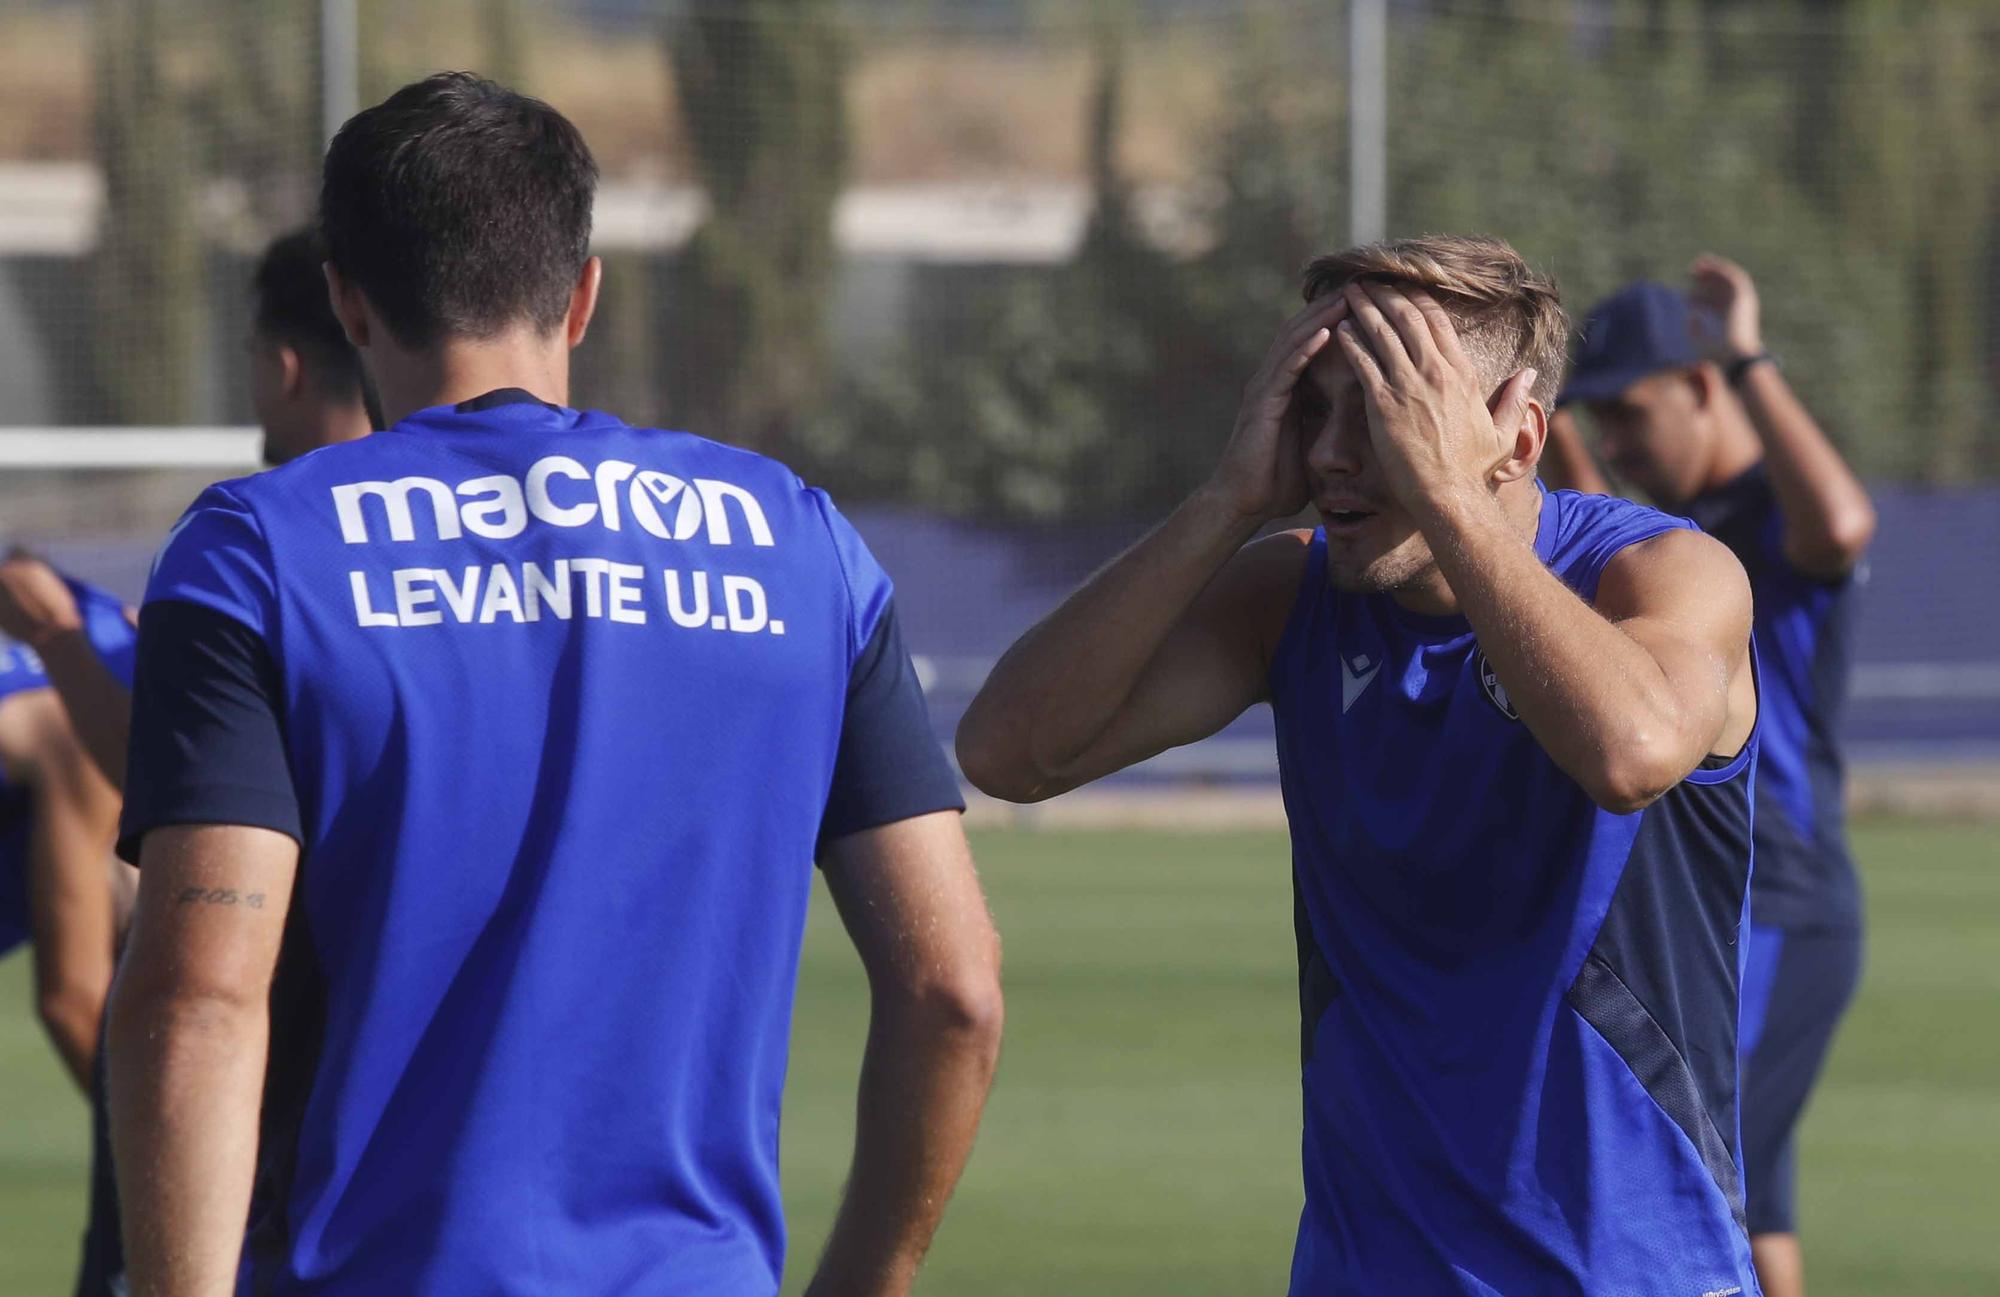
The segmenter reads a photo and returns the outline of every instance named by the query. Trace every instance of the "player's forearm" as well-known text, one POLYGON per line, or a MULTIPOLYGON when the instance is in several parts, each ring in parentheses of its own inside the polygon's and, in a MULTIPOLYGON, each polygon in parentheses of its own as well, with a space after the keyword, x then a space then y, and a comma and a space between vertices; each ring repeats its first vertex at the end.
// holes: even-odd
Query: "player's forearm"
POLYGON ((1681 777, 1678 710, 1666 675, 1646 649, 1584 602, 1547 568, 1490 495, 1479 493, 1443 504, 1422 523, 1437 560, 1520 719, 1554 761, 1603 807, 1620 811, 1639 809, 1681 777))
POLYGON ((75 1084, 87 1094, 90 1090, 103 1006, 102 987, 94 996, 90 989, 65 985, 57 988, 37 987, 37 1013, 52 1045, 75 1084))
POLYGON ((808 1297, 897 1297, 909 1290, 968 1157, 999 1053, 1000 1015, 997 985, 990 995, 938 1005, 877 996, 865 1055, 857 1111, 856 1152, 840 1211, 821 1262, 808 1289, 808 1297))
POLYGON ((237 999, 194 996, 153 989, 137 978, 126 978, 113 994, 109 1032, 109 1102, 130 1287, 133 1297, 221 1297, 234 1291, 253 1181, 268 1024, 266 1007, 237 999))
POLYGON ((959 730, 961 757, 975 751, 988 782, 1028 788, 1050 784, 1110 726, 1178 619, 1230 558, 1259 530, 1260 521, 1237 514, 1208 492, 1196 492, 1159 527, 1093 577, 1001 657, 966 713, 959 730))
POLYGON ((1852 569, 1873 536, 1877 517, 1866 490, 1773 363, 1758 363, 1746 370, 1737 391, 1765 448, 1766 472, 1784 521, 1786 553, 1796 565, 1816 576, 1837 577, 1852 569))
POLYGON ((104 665, 80 628, 52 635, 37 645, 38 653, 85 750, 115 788, 123 789, 126 755, 129 745, 130 693, 104 665))

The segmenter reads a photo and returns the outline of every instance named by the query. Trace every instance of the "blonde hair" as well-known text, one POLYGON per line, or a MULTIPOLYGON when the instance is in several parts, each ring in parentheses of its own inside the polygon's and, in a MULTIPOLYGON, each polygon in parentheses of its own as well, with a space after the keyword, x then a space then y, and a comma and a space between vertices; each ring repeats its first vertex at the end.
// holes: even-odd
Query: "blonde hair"
POLYGON ((1369 244, 1318 257, 1307 266, 1302 277, 1303 297, 1310 302, 1351 282, 1367 280, 1422 287, 1437 299, 1456 326, 1462 347, 1495 386, 1526 366, 1538 371, 1531 394, 1552 410, 1565 365, 1569 327, 1554 280, 1535 271, 1510 244, 1496 237, 1433 235, 1369 244))

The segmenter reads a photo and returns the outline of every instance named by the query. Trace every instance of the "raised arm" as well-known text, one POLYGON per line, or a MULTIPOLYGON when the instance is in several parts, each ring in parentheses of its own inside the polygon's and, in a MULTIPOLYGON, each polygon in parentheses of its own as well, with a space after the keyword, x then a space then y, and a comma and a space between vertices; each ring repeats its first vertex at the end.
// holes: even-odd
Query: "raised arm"
POLYGON ((269 1035, 269 996, 299 854, 295 840, 271 830, 226 824, 154 828, 144 838, 142 878, 134 924, 111 1001, 108 1044, 110 1114, 131 1291, 150 1297, 208 1297, 234 1291, 253 1184, 269 1035))
POLYGON ((105 665, 88 638, 76 599, 60 575, 43 560, 18 551, 0 562, 0 629, 35 648, 84 748, 113 786, 122 790, 129 733, 130 693, 105 665))
POLYGON ((1712 359, 1737 376, 1736 391, 1765 450, 1766 471, 1783 520, 1783 549, 1788 560, 1807 575, 1836 581, 1855 569, 1875 532, 1876 513, 1864 486, 1795 394, 1776 365, 1765 358, 1758 294, 1749 274, 1733 262, 1709 253, 1693 263, 1690 298, 1715 324, 1702 340, 1712 359))
POLYGON ((1460 349, 1449 317, 1431 298, 1373 284, 1349 290, 1356 318, 1339 339, 1366 395, 1372 443, 1400 498, 1416 516, 1442 572, 1522 720, 1553 759, 1600 805, 1619 814, 1641 809, 1677 783, 1713 750, 1734 751, 1750 734, 1756 707, 1749 671, 1750 596, 1744 571, 1720 544, 1698 533, 1677 531, 1633 547, 1607 564, 1593 608, 1555 577, 1506 514, 1492 485, 1531 472, 1539 446, 1527 396, 1533 373, 1514 374, 1489 405, 1484 383, 1460 349))
POLYGON ((853 1165, 836 1222, 808 1292, 809 1297, 895 1297, 908 1292, 969 1154, 997 1060, 1003 1015, 999 975, 999 943, 978 883, 958 812, 942 810, 835 838, 822 852, 823 873, 844 924, 861 957, 871 988, 870 1025, 859 1090, 853 1165))
POLYGON ((1329 329, 1346 313, 1344 302, 1318 300, 1287 322, 1245 393, 1233 434, 1216 473, 1154 531, 1090 580, 1003 655, 960 723, 956 750, 966 778, 987 793, 1016 802, 1040 801, 1177 746, 1212 734, 1264 696, 1266 670, 1300 574, 1304 535, 1284 534, 1246 545, 1267 522, 1297 513, 1309 500, 1292 393, 1302 372, 1329 340, 1329 329))
POLYGON ((0 705, 0 751, 5 753, 9 777, 27 785, 31 808, 26 865, 36 1009, 55 1049, 78 1086, 88 1091, 106 997, 112 981, 117 920, 111 848, 118 808, 116 796, 82 750, 58 700, 50 689, 17 693, 0 705))

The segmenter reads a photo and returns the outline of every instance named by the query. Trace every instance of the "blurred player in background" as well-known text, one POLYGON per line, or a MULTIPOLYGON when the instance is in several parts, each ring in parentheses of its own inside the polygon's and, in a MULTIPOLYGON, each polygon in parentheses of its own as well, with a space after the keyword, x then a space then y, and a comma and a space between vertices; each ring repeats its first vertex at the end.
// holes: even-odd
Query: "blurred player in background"
POLYGON ((546 105, 463 73, 410 85, 341 129, 327 153, 320 212, 335 303, 395 426, 205 493, 163 549, 144 607, 122 849, 143 859, 137 915, 110 1012, 113 1124, 135 1290, 165 1295, 250 1292, 774 1294, 784 1253, 776 1142, 793 990, 816 857, 874 990, 852 1175, 812 1292, 894 1294, 907 1290, 970 1148, 999 1045, 998 949, 959 821, 960 794, 928 726, 887 578, 828 499, 767 458, 569 408, 569 359, 595 308, 602 266, 588 254, 596 166, 575 127, 546 105))
POLYGON ((1257 701, 1271 701, 1292 840, 1304 1034, 1305 1194, 1291 1281, 1293 1294, 1612 1293, 1677 1297, 1755 1291, 1734 1150, 1737 939, 1748 870, 1755 709, 1748 584, 1732 556, 1684 522, 1620 500, 1545 491, 1535 479, 1567 332, 1554 288, 1498 239, 1426 238, 1351 249, 1307 269, 1305 310, 1288 322, 1250 383, 1221 466, 1159 529, 1099 574, 1005 655, 963 720, 958 752, 973 783, 1010 801, 1037 801, 1215 732, 1257 701), (1251 538, 1312 503, 1322 526, 1251 538))
MULTIPOLYGON (((267 465, 283 464, 311 450, 364 437, 376 423, 373 396, 329 300, 319 240, 309 229, 277 237, 266 249, 254 274, 254 325, 250 341, 252 403, 264 435, 261 452, 267 465)), ((0 565, 0 598, 8 621, 0 626, 17 640, 42 645, 41 660, 87 750, 114 787, 123 787, 130 705, 130 670, 111 672, 79 629, 85 622, 130 615, 115 597, 66 578, 35 556, 16 552, 0 565)))
POLYGON ((110 855, 119 804, 91 735, 103 743, 109 726, 121 735, 136 636, 128 611, 114 595, 60 575, 38 558, 16 553, 0 563, 0 630, 20 643, 0 653, 0 954, 24 939, 31 940, 38 1011, 68 1069, 91 1100, 93 1133, 93 1184, 77 1287, 77 1297, 114 1297, 121 1271, 105 1124, 101 1018, 136 886, 132 869, 110 855), (114 698, 120 715, 103 714, 99 705, 114 698))
POLYGON ((323 267, 326 257, 316 233, 301 229, 278 238, 268 246, 254 274, 255 316, 251 343, 251 393, 256 416, 264 434, 262 451, 265 464, 280 465, 319 447, 358 439, 379 425, 379 414, 358 358, 331 307, 323 267))
MULTIPOLYGON (((1590 316, 1564 401, 1586 408, 1611 470, 1666 508, 1687 513, 1732 550, 1750 573, 1765 717, 1757 783, 1756 858, 1743 997, 1742 1123, 1749 1223, 1760 1276, 1770 1297, 1795 1297, 1805 1291, 1795 1217, 1795 1129, 1861 972, 1863 903, 1846 839, 1840 722, 1847 692, 1853 592, 1876 517, 1865 489, 1791 389, 1763 343, 1756 286, 1738 265, 1709 255, 1695 262, 1690 293, 1643 281, 1604 301, 1590 316)), ((1570 480, 1585 489, 1604 490, 1574 432, 1570 432, 1570 480)))
MULTIPOLYGON (((267 465, 286 462, 314 448, 364 437, 375 424, 372 394, 330 303, 318 238, 308 229, 275 238, 260 260, 253 279, 252 403, 265 435, 261 451, 267 465)), ((17 552, 0 565, 0 629, 25 642, 40 645, 43 667, 78 739, 115 790, 123 788, 131 707, 133 629, 129 609, 109 594, 63 576, 39 558, 17 552), (93 650, 96 645, 123 645, 115 655, 93 650)), ((93 1175, 79 1297, 116 1290, 123 1274, 122 1246, 101 1076, 89 1087, 93 1106, 93 1175)), ((121 938, 136 882, 131 866, 112 860, 121 938)), ((102 1014, 101 994, 92 1021, 102 1014)), ((109 988, 109 965, 101 990, 109 988)))

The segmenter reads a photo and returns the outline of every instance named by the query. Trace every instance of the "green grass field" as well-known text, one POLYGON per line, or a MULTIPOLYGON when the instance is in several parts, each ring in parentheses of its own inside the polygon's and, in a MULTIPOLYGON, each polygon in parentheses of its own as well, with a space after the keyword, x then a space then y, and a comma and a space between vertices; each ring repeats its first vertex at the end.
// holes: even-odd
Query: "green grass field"
MULTIPOLYGON (((976 843, 1007 947, 1009 1039, 980 1146, 935 1249, 923 1289, 938 1294, 1234 1294, 1283 1291, 1297 1209, 1296 1005, 1285 842, 1278 834, 1050 833, 985 833, 976 843)), ((1896 1293, 1992 1295, 2000 1283, 2000 857, 1990 828, 1871 823, 1856 834, 1870 889, 1872 932, 1867 979, 1805 1129, 1802 1204, 1815 1296, 1896 1293)), ((0 1295, 67 1294, 84 1187, 85 1108, 62 1079, 29 1009, 26 958, 0 963, 0 1295)), ((785 1129, 785 1174, 795 1233, 791 1292, 801 1285, 831 1212, 848 1149, 852 1087, 866 1007, 858 967, 820 897, 805 954, 785 1129)))

